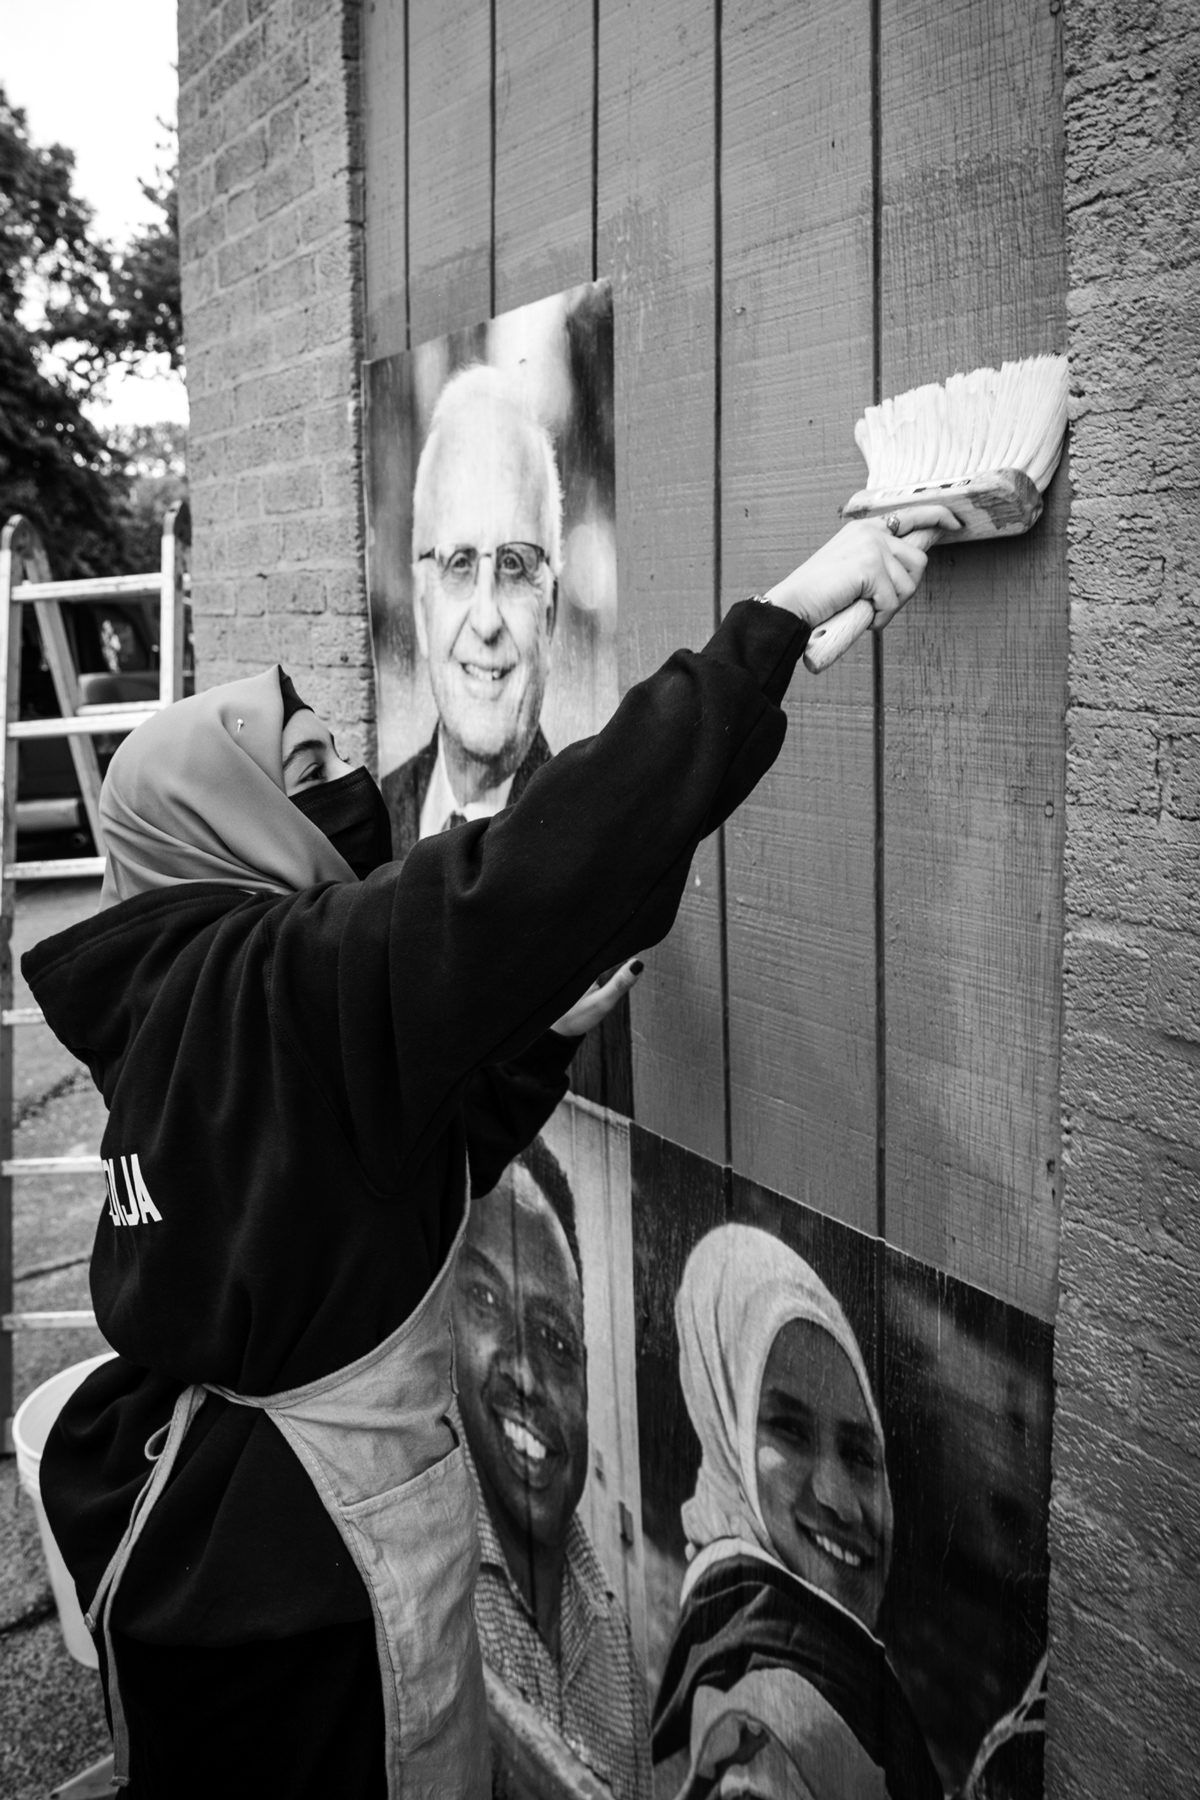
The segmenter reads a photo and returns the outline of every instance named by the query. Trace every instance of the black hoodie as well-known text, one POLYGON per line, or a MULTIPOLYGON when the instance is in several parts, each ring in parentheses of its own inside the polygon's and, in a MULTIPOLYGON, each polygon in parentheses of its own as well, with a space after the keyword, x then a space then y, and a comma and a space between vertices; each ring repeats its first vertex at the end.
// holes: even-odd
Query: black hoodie
MULTIPOLYGON (((468 1141, 475 1191, 486 1191, 560 1098, 571 1043, 544 1034, 601 971, 662 939, 673 921, 696 844, 743 800, 777 755, 786 727, 780 704, 808 631, 780 608, 740 603, 701 653, 681 651, 626 696, 606 728, 553 757, 508 811, 428 840, 359 883, 322 885, 279 900, 202 882, 141 895, 36 946, 21 965, 52 1029, 88 1066, 110 1110, 101 1148, 117 1190, 100 1215, 90 1278, 99 1325, 120 1357, 89 1378, 65 1410, 42 1459, 42 1491, 50 1520, 85 1604, 89 1602, 148 1470, 143 1449, 185 1383, 210 1382, 259 1396, 313 1381, 364 1355, 400 1325, 431 1285, 461 1220, 468 1141)), ((269 1418, 210 1396, 195 1419, 176 1470, 137 1545, 113 1612, 116 1627, 146 1641, 211 1645, 277 1637, 369 1615, 366 1591, 307 1477, 269 1418)))

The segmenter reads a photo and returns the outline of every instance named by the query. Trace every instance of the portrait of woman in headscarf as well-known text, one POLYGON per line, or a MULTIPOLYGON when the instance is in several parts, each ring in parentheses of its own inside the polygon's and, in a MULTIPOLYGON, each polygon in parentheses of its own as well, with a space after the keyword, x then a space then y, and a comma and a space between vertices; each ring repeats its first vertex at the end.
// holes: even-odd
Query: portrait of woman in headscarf
POLYGON ((688 1559, 678 1619, 655 1708, 652 1754, 663 1775, 678 1776, 677 1800, 738 1795, 774 1800, 940 1800, 942 1787, 915 1717, 874 1631, 891 1562, 893 1520, 883 1429, 859 1345, 837 1301, 807 1263, 771 1234, 748 1225, 724 1225, 708 1233, 690 1253, 675 1304, 682 1390, 702 1454, 694 1493, 681 1509, 688 1559))

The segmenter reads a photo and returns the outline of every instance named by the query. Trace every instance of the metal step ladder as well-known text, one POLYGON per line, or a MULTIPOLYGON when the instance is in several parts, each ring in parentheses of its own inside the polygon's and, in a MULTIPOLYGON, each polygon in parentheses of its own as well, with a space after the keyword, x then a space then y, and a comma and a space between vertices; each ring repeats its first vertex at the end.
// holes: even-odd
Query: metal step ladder
POLYGON ((101 780, 95 738, 129 732, 160 708, 184 696, 186 561, 192 533, 186 501, 164 519, 160 570, 144 574, 53 582, 44 548, 33 526, 20 515, 11 518, 0 536, 0 746, 0 1418, 3 1422, 2 1453, 12 1453, 13 1377, 13 1333, 33 1329, 90 1329, 97 1323, 91 1310, 17 1312, 13 1310, 12 1183, 28 1174, 101 1174, 100 1156, 13 1157, 14 1030, 43 1022, 39 1008, 14 1008, 12 948, 16 882, 98 877, 104 872, 103 856, 17 862, 17 798, 18 752, 22 743, 37 739, 67 738, 94 846, 101 847, 99 805, 101 780), (155 701, 92 705, 81 702, 80 681, 61 607, 105 600, 159 600, 159 696, 155 701), (60 710, 58 719, 19 719, 22 607, 32 605, 60 710))

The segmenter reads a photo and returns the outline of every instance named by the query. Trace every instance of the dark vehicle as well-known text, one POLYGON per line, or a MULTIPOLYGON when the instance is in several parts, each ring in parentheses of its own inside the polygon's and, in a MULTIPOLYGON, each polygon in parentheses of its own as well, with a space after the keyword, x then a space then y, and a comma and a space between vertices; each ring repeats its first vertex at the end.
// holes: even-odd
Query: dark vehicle
MULTIPOLYGON (((63 605, 61 612, 79 678, 82 704, 113 704, 157 700, 159 693, 159 600, 99 599, 63 605)), ((67 739, 32 739, 22 743, 18 764, 18 839, 38 838, 36 854, 45 855, 51 846, 44 841, 53 833, 63 854, 89 854, 92 842, 67 739)), ((23 607, 20 676, 20 716, 23 720, 59 717, 60 708, 32 606, 23 607)), ((185 607, 184 692, 194 691, 194 672, 189 609, 185 607)), ((104 736, 95 741, 102 774, 121 739, 104 736)))

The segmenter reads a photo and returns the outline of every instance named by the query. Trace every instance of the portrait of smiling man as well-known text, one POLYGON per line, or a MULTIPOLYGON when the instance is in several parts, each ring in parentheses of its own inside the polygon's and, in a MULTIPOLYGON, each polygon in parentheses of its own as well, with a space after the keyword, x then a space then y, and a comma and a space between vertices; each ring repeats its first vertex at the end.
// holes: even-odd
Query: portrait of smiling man
POLYGON ((458 372, 441 391, 419 459, 413 491, 412 563, 414 624, 438 716, 432 740, 382 780, 397 856, 404 856, 416 841, 470 819, 490 816, 517 799, 532 774, 551 754, 539 724, 551 659, 562 558, 563 499, 551 437, 527 405, 516 379, 481 363, 458 372))
POLYGON ((474 1203, 456 1272, 453 1317, 461 1417, 480 1502, 481 1569, 475 1599, 482 1654, 495 1673, 543 1716, 576 1755, 608 1785, 617 1800, 640 1800, 651 1792, 645 1681, 634 1651, 626 1611, 611 1590, 577 1512, 588 1469, 587 1377, 581 1261, 573 1196, 563 1167, 539 1137, 508 1170, 493 1193, 474 1203))

